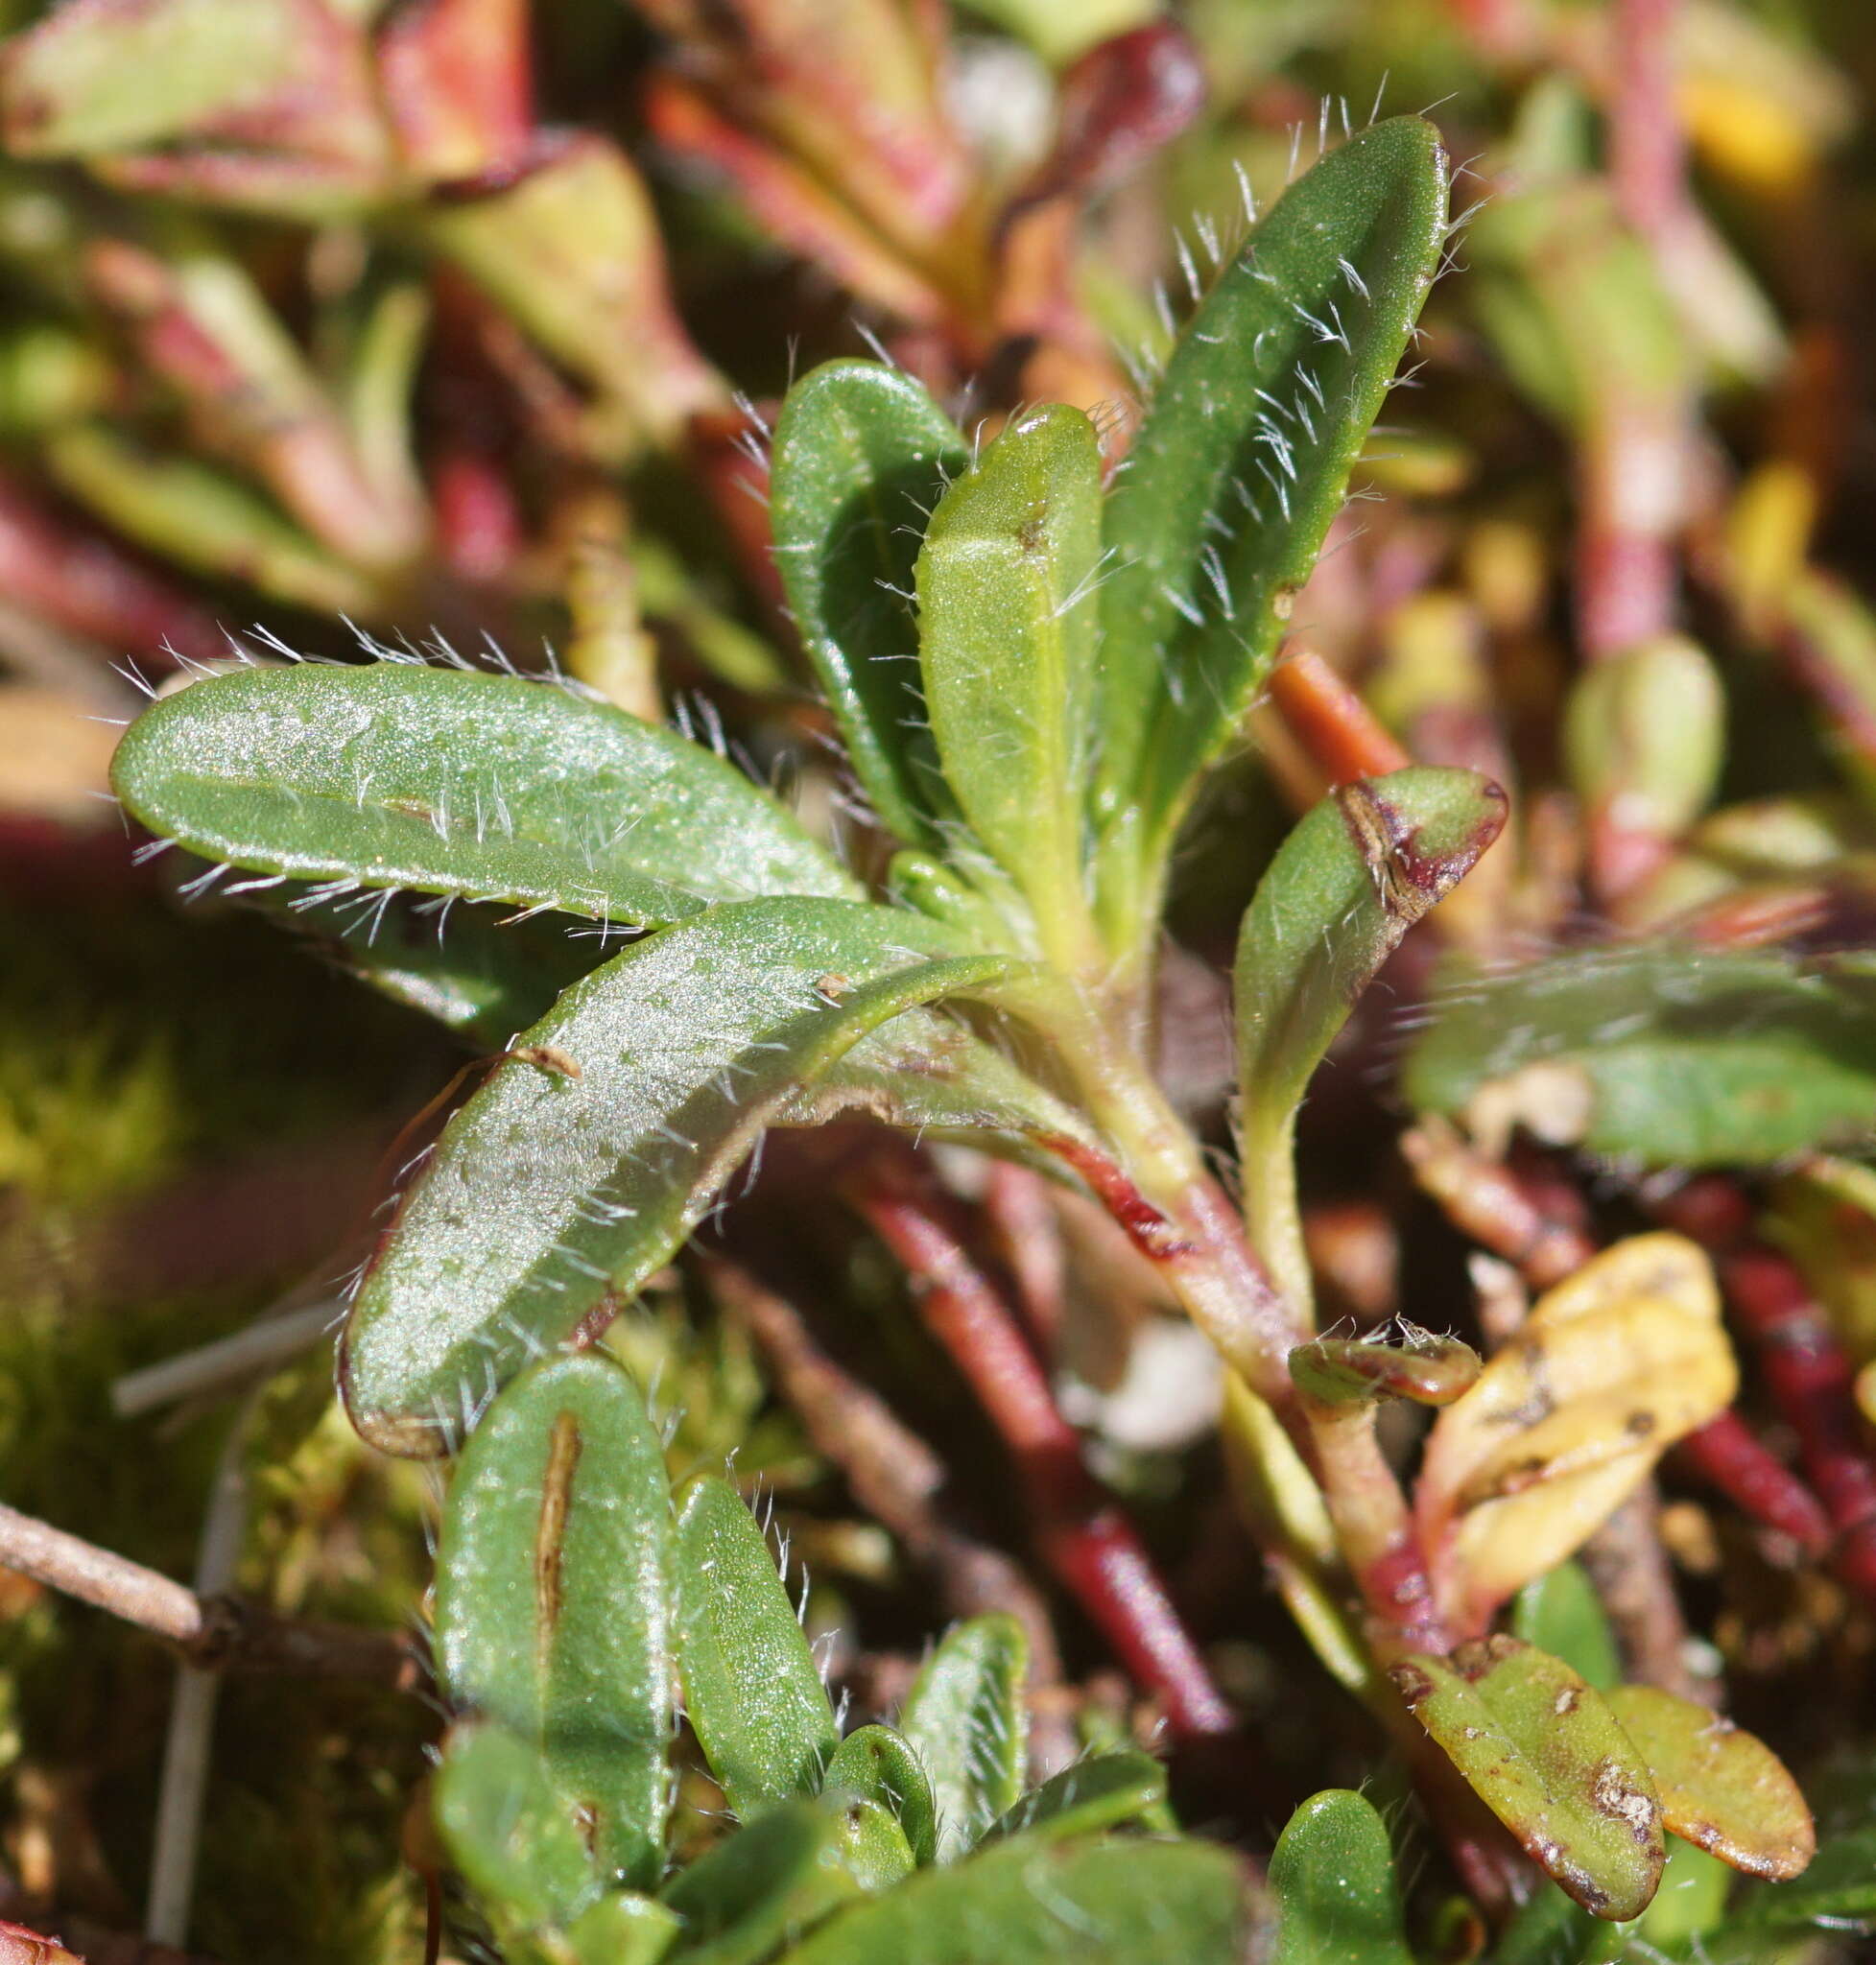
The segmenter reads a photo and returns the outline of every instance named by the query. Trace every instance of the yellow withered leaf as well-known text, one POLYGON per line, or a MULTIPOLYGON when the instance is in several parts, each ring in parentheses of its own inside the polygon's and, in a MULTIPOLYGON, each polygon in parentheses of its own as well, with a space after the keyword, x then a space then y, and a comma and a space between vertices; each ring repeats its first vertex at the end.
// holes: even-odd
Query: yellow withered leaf
POLYGON ((1629 1239, 1599 1256, 1539 1300, 1522 1329, 1488 1361, 1475 1385, 1443 1412, 1431 1433, 1415 1500, 1418 1519, 1440 1607, 1462 1629, 1478 1628, 1500 1601, 1568 1556, 1637 1488, 1668 1447, 1724 1409, 1737 1390, 1737 1368, 1721 1321, 1718 1289, 1706 1255, 1681 1236, 1653 1234, 1629 1239))

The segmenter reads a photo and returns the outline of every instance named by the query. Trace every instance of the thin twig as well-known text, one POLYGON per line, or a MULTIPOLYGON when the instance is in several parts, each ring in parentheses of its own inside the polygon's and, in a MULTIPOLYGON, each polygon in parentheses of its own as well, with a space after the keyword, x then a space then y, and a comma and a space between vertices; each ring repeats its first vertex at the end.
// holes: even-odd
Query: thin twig
MULTIPOLYGON (((197 1870, 202 1808, 206 1793, 220 1675, 185 1662, 179 1665, 166 1735, 154 1833, 145 1928, 151 1942, 180 1947, 186 1942, 197 1870)), ((195 1581, 201 1597, 225 1594, 236 1580, 248 1512, 246 1451, 257 1407, 251 1392, 235 1417, 216 1463, 200 1545, 195 1581)))
POLYGON ((265 1315, 242 1331, 118 1378, 110 1387, 113 1409, 119 1417, 131 1417, 190 1398, 208 1396, 237 1387, 255 1376, 278 1369, 316 1344, 328 1330, 342 1307, 335 1301, 322 1301, 302 1308, 265 1315))
POLYGON ((725 1311, 748 1330, 761 1350, 776 1389, 801 1421, 818 1450, 841 1470, 858 1504, 895 1535, 916 1560, 933 1570, 947 1615, 962 1618, 1000 1609, 1017 1617, 1030 1635, 1032 1676, 1038 1683, 1056 1683, 1062 1675, 1054 1630, 1046 1606, 1031 1582, 1008 1556, 962 1532, 945 1520, 935 1500, 946 1478, 942 1459, 872 1391, 821 1349, 796 1306, 736 1263, 715 1256, 703 1264, 713 1294, 725 1311))
POLYGON ((204 1597, 161 1574, 0 1503, 0 1566, 97 1607, 178 1645, 191 1662, 205 1669, 270 1671, 409 1685, 416 1662, 403 1637, 385 1632, 286 1619, 229 1596, 204 1597))

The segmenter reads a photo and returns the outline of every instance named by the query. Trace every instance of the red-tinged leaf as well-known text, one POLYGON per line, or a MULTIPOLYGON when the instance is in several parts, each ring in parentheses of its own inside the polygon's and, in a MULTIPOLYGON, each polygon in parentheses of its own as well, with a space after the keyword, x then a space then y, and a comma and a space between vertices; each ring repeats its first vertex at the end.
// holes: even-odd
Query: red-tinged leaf
POLYGON ((691 413, 722 401, 724 387, 686 335, 670 297, 663 247, 647 191, 635 168, 617 146, 596 133, 538 133, 525 158, 502 172, 455 185, 433 201, 418 221, 429 243, 463 270, 555 360, 598 394, 584 434, 597 454, 618 457, 639 444, 673 440, 691 413))
POLYGON ((1292 1350, 1288 1361, 1292 1379, 1308 1395, 1328 1404, 1359 1403, 1377 1398, 1406 1398, 1424 1405, 1444 1406, 1461 1396, 1477 1379, 1482 1367, 1478 1354, 1460 1339, 1410 1328, 1402 1344, 1341 1338, 1322 1338, 1292 1350))
POLYGON ((1659 1791, 1665 1827, 1738 1870, 1769 1881, 1787 1882, 1805 1871, 1817 1849, 1816 1824, 1796 1783, 1777 1756, 1755 1736, 1694 1701, 1648 1686, 1623 1686, 1605 1694, 1611 1709, 1648 1764, 1659 1791))
POLYGON ((1057 87, 1057 130, 1049 154, 1005 209, 1004 222, 1048 200, 1072 196, 1088 198, 1112 185, 1189 127, 1204 104, 1205 77, 1199 52, 1184 28, 1172 18, 1162 18, 1098 43, 1064 71, 1057 87))
POLYGON ((431 178, 461 178, 495 170, 518 158, 526 150, 533 125, 528 0, 419 0, 394 13, 380 36, 379 59, 386 104, 405 164, 417 175, 431 178))

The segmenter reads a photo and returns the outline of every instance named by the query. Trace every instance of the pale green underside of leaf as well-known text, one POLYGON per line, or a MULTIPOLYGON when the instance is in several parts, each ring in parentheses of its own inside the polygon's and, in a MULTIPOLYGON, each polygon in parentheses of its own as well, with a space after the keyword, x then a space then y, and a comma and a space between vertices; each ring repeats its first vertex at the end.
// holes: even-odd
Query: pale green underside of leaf
POLYGON ((392 1452, 437 1453, 472 1420, 477 1406, 529 1360, 567 1340, 610 1293, 628 1294, 682 1244, 768 1120, 869 1030, 909 1006, 987 987, 1021 971, 1005 958, 954 958, 940 931, 897 911, 843 901, 788 898, 727 905, 639 942, 573 985, 527 1038, 580 1073, 515 1060, 502 1064, 453 1120, 410 1194, 354 1304, 342 1353, 341 1382, 349 1410, 365 1437, 392 1452))
POLYGON ((1050 1842, 1025 1836, 987 1851, 956 1867, 925 1870, 883 1896, 840 1914, 784 1958, 786 1965, 1234 1965, 1241 1955, 1240 1884, 1235 1859, 1224 1850, 1198 1842, 1104 1841, 1050 1842))
POLYGON ((431 1799, 436 1824, 451 1860, 501 1928, 552 1928, 568 1922, 601 1894, 601 1878, 562 1794, 557 1791, 535 1746, 493 1723, 458 1726, 449 1736, 431 1799))
POLYGON ((539 1753, 571 1827, 577 1819, 608 1882, 655 1886, 662 1874, 672 1715, 672 1530, 668 1480, 657 1435, 630 1375, 603 1353, 560 1357, 520 1377, 504 1391, 469 1438, 452 1481, 439 1538, 435 1634, 440 1681, 453 1703, 487 1715, 539 1753))
POLYGON ((1091 1756, 1067 1767, 1023 1796, 986 1830, 983 1841, 986 1844, 1025 1835, 1036 1839, 1061 1839, 1115 1828, 1159 1809, 1167 1797, 1166 1770, 1149 1755, 1134 1749, 1120 1749, 1091 1756))
POLYGON ((841 1813, 814 1801, 793 1801, 774 1805, 718 1844, 673 1879, 663 1901, 685 1919, 681 1955, 684 1965, 753 1965, 775 1956, 793 1933, 804 1932, 859 1893, 859 1883, 846 1864, 841 1813))
POLYGON ((1085 414, 1053 404, 1014 420, 955 482, 933 515, 916 566, 923 688, 944 772, 975 835, 1045 919, 1065 909, 1080 916, 1085 770, 1096 652, 1096 574, 1102 551, 1102 470, 1098 439, 1085 414))
POLYGON ((1437 131, 1417 118, 1379 123, 1326 155, 1282 195, 1185 327, 1110 498, 1106 536, 1117 565, 1103 590, 1102 746, 1097 816, 1125 850, 1155 857, 1188 800, 1195 776, 1231 736, 1269 669, 1288 598, 1308 577, 1435 274, 1445 228, 1447 171, 1437 131))
POLYGON ((1373 1805, 1352 1790, 1330 1789, 1311 1797, 1292 1815, 1271 1857, 1269 1875, 1278 1905, 1278 1927, 1271 1965, 1412 1965, 1413 1955, 1406 1945, 1394 1858, 1386 1826, 1373 1805))
POLYGON ((922 533, 948 479, 963 468, 969 454, 964 438, 918 382, 898 371, 862 361, 837 361, 814 370, 790 391, 777 424, 770 489, 775 556, 804 647, 840 722, 852 767, 884 823, 904 841, 940 844, 939 824, 955 812, 940 774, 920 689, 917 623, 909 596, 922 533))
POLYGON ((1020 1711, 1029 1649, 1021 1625, 1009 1616, 993 1615, 973 1619, 949 1632, 921 1670, 900 1715, 899 1729, 918 1756, 928 1774, 938 1812, 938 1848, 940 1861, 955 1861, 1019 1800, 1026 1752, 1026 1734, 1020 1711))
POLYGON ((516 678, 386 662, 354 668, 315 665, 218 675, 155 703, 127 731, 112 767, 112 786, 131 817, 204 858, 263 875, 498 900, 640 926, 683 919, 714 902, 782 893, 851 897, 859 890, 829 856, 765 793, 702 746, 600 701, 516 678))
POLYGON ((1579 1143, 1592 1151, 1662 1167, 1771 1163, 1811 1148, 1857 1144, 1876 1134, 1876 987, 1855 958, 1813 963, 1776 951, 1720 951, 1665 942, 1572 954, 1497 978, 1452 977, 1435 1001, 1435 1016, 1409 1054, 1402 1084, 1418 1109, 1459 1114, 1482 1089, 1539 1063, 1577 1073, 1587 1095, 1579 1143))
POLYGON ((714 1775, 733 1809, 745 1815, 761 1804, 816 1794, 838 1741, 834 1714, 764 1534, 735 1488, 714 1476, 692 1486, 678 1518, 679 1602, 678 1660, 688 1717, 714 1775))
POLYGON ((914 1861, 922 1868, 938 1859, 937 1811, 929 1778, 914 1748, 896 1729, 880 1723, 861 1727, 842 1740, 827 1766, 824 1786, 831 1798, 853 1793, 872 1800, 889 1810, 900 1824, 914 1861))

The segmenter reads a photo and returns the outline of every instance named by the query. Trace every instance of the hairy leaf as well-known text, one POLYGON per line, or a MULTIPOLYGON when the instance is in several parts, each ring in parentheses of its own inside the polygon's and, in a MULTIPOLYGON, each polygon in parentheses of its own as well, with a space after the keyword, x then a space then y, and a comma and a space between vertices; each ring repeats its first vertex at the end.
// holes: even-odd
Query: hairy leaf
POLYGON ((327 959, 380 994, 431 1017, 469 1043, 486 1050, 499 1049, 548 1012, 560 991, 606 959, 604 941, 594 930, 568 932, 568 923, 549 917, 519 921, 468 906, 439 911, 435 902, 416 906, 399 896, 380 908, 380 896, 369 896, 365 908, 341 900, 320 905, 318 890, 297 882, 240 896, 281 924, 306 935, 327 959))
POLYGON ((1294 594, 1308 576, 1435 274, 1446 222, 1447 167, 1437 131, 1418 118, 1379 123, 1322 158, 1264 217, 1184 329, 1111 497, 1107 533, 1117 569, 1104 590, 1102 746, 1096 816, 1121 862, 1154 866, 1199 771, 1228 739, 1263 679, 1294 594))
POLYGON ((938 821, 951 813, 927 723, 917 658, 918 629, 910 594, 926 522, 949 479, 964 467, 969 449, 958 430, 915 379, 879 365, 852 360, 825 364, 798 382, 786 398, 777 426, 771 478, 771 513, 777 561, 806 651, 841 722, 850 762, 884 823, 904 841, 938 844, 938 821))
POLYGON ((1609 1692, 1607 1701, 1649 1766, 1659 1790, 1665 1827, 1733 1868, 1769 1881, 1787 1881, 1802 1873, 1816 1853, 1817 1839, 1811 1812, 1794 1780, 1775 1754, 1753 1735, 1695 1701, 1648 1686, 1624 1686, 1609 1692))
POLYGON ((1250 1235, 1288 1290, 1305 1300, 1309 1274, 1295 1211, 1293 1157, 1295 1116, 1311 1079, 1358 998, 1409 930, 1468 872, 1504 825, 1508 801, 1499 787, 1470 770, 1415 768, 1340 786, 1291 831, 1262 879, 1241 927, 1233 980, 1242 1103, 1240 1121, 1244 1189, 1250 1235))
POLYGON ((1505 1634, 1461 1645, 1447 1659, 1418 1654, 1393 1667, 1390 1674, 1410 1708, 1473 1787, 1550 1876, 1595 1916, 1618 1922, 1638 1916, 1656 1893, 1665 1858, 1660 1803, 1647 1765, 1602 1696, 1561 1661, 1505 1634))
POLYGON ((1460 1398, 1476 1381, 1482 1368, 1478 1355, 1461 1340, 1411 1328, 1401 1345, 1356 1339, 1324 1338, 1292 1349, 1286 1361, 1295 1385, 1311 1398, 1329 1405, 1359 1404, 1380 1398, 1403 1398, 1426 1405, 1445 1406, 1460 1398))
POLYGON ((1133 1749, 1120 1749, 1093 1755, 1065 1768, 1025 1795, 990 1826, 983 1838, 986 1844, 1025 1834, 1034 1838, 1060 1839, 1117 1827, 1161 1809, 1168 1793, 1165 1770, 1152 1757, 1133 1749))
POLYGON ((1672 1444, 1725 1409, 1737 1389, 1737 1368, 1720 1318, 1718 1291, 1707 1257, 1681 1237, 1655 1233, 1618 1243, 1540 1299, 1520 1330, 1490 1359, 1473 1388, 1442 1412, 1428 1439, 1415 1506, 1437 1598, 1464 1629, 1478 1629, 1496 1603, 1571 1554, 1631 1494, 1672 1444))
POLYGON ((113 788, 133 817, 205 858, 271 876, 495 899, 635 925, 682 919, 714 902, 780 892, 848 897, 855 886, 767 794, 707 750, 600 701, 515 678, 384 662, 357 668, 311 665, 217 675, 153 705, 125 735, 113 766, 113 788))
POLYGON ((1226 1851, 1196 1842, 1110 1841, 1043 1842, 1026 1836, 1003 1844, 955 1867, 926 1870, 871 1903, 848 1909, 786 1956, 786 1965, 1237 1965, 1242 1944, 1237 1864, 1226 1851))
POLYGON ((839 1739, 824 1687, 763 1532, 736 1490, 720 1478, 701 1479, 687 1493, 677 1526, 679 1624, 678 1660, 689 1721, 731 1807, 746 1815, 762 1803, 816 1794, 839 1739))
POLYGON ((1020 1623, 1001 1614, 975 1618, 950 1630, 924 1666, 900 1715, 899 1730, 916 1752, 929 1776, 938 1812, 938 1860, 953 1862, 979 1840, 987 1828, 1017 1802, 1026 1757, 1022 1699, 1029 1647, 1020 1623))
POLYGON ((441 1452, 478 1401, 533 1355, 564 1340, 665 1262, 709 1208, 767 1120, 868 1030, 908 1006, 995 982, 1013 966, 990 958, 946 960, 942 935, 911 916, 855 903, 790 898, 727 905, 640 942, 575 983, 450 1123, 357 1295, 343 1348, 340 1377, 349 1411, 367 1438, 393 1453, 441 1452))
POLYGON ((1098 439, 1084 414, 1054 404, 1014 419, 952 485, 932 516, 916 566, 921 664, 925 695, 945 776, 979 840, 1030 899, 1050 948, 1072 957, 1086 918, 1082 901, 1083 792, 1088 762, 1098 620, 1095 587, 1101 554, 1102 475, 1098 439))
POLYGON ((1311 1797, 1290 1817, 1270 1861, 1270 1882, 1280 1909, 1272 1965, 1411 1965, 1392 1849, 1383 1818, 1364 1796, 1346 1789, 1330 1789, 1311 1797))
POLYGON ((539 1753, 570 1822, 577 1818, 606 1881, 653 1885, 662 1874, 672 1710, 671 1517, 667 1477, 657 1436, 629 1373, 600 1353, 556 1359, 519 1377, 498 1399, 464 1448, 451 1485, 439 1542, 436 1610, 438 1662, 443 1687, 454 1703, 489 1716, 539 1753))
POLYGON ((936 1861, 938 1854, 938 1816, 931 1783, 915 1751, 897 1729, 878 1723, 861 1727, 841 1741, 827 1766, 823 1787, 831 1795, 854 1794, 887 1807, 900 1825, 914 1861, 921 1867, 936 1861))
POLYGON ((1569 955, 1506 975, 1452 982, 1408 1058, 1403 1089, 1420 1109, 1459 1115, 1490 1146, 1521 1124, 1541 1138, 1652 1167, 1769 1164, 1817 1147, 1867 1141, 1876 1129, 1876 1001, 1862 964, 1854 957, 1809 960, 1771 950, 1713 950, 1669 941, 1569 955))
POLYGON ((664 1902, 686 1921, 680 1952, 685 1965, 758 1965, 860 1891, 845 1860, 843 1815, 815 1802, 797 1801, 771 1807, 677 1875, 664 1894, 664 1902))

